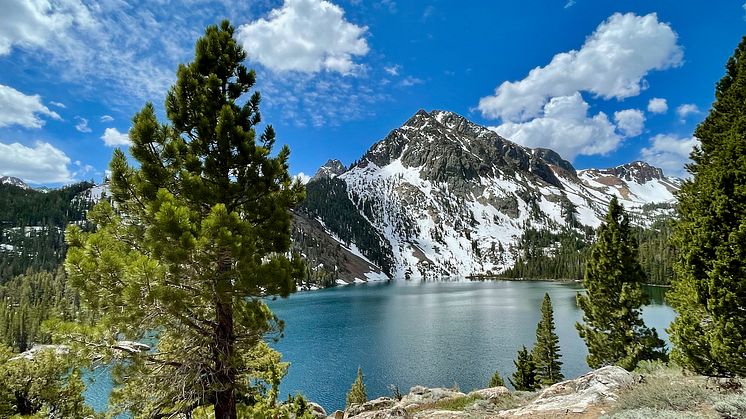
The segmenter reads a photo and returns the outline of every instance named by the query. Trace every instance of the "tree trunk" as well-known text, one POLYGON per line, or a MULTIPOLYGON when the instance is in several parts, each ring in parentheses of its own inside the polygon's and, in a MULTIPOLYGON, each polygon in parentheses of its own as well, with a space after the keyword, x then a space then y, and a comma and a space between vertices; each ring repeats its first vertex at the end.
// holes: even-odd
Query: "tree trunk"
POLYGON ((237 419, 236 404, 235 386, 236 378, 236 371, 233 362, 234 343, 233 324, 233 316, 231 305, 221 301, 216 301, 216 316, 215 343, 213 353, 215 364, 216 383, 218 387, 214 406, 216 419, 237 419))
POLYGON ((216 319, 214 335, 215 340, 213 348, 213 354, 215 365, 215 379, 217 387, 214 407, 216 419, 237 419, 235 386, 236 388, 236 369, 234 362, 235 339, 231 287, 231 281, 224 276, 230 269, 230 260, 228 256, 223 254, 218 267, 218 277, 215 289, 215 311, 216 319))

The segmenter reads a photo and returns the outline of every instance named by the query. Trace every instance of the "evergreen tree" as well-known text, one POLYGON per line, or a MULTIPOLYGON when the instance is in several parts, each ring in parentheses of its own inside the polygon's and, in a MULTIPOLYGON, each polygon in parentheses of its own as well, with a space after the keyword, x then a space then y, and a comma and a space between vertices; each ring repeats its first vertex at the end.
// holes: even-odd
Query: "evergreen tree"
POLYGON ((536 366, 532 357, 526 347, 524 345, 521 350, 518 351, 517 358, 514 363, 516 370, 513 374, 512 379, 508 379, 516 390, 523 391, 534 391, 538 386, 536 378, 536 366))
POLYGON ((167 95, 166 114, 171 123, 159 123, 153 105, 148 103, 133 119, 130 153, 138 165, 130 166, 123 152, 117 148, 110 164, 113 205, 103 200, 87 215, 97 228, 89 234, 72 225, 67 232, 69 248, 65 265, 70 281, 80 292, 87 307, 102 317, 96 328, 60 329, 62 338, 88 343, 89 349, 108 348, 102 355, 128 359, 116 366, 113 400, 119 400, 116 409, 138 416, 158 417, 188 414, 200 406, 214 406, 215 418, 237 418, 237 402, 252 404, 262 397, 274 398, 257 380, 275 387, 284 372, 277 353, 262 344, 267 333, 280 333, 283 327, 262 300, 270 295, 288 296, 304 269, 297 257, 289 258, 291 210, 303 197, 303 187, 288 174, 288 147, 273 153, 275 134, 269 125, 257 139, 255 128, 260 122, 258 91, 246 98, 256 77, 241 64, 247 55, 233 37, 234 29, 226 20, 219 26, 210 26, 196 44, 196 58, 188 65, 179 65, 176 82, 167 95), (158 342, 153 351, 139 351, 117 344, 117 340, 158 342))
POLYGON ((637 252, 637 242, 629 224, 629 217, 614 196, 610 202, 609 211, 598 230, 597 239, 591 250, 586 266, 583 284, 588 293, 577 297, 578 304, 584 312, 583 319, 584 323, 575 323, 580 336, 585 342, 589 352, 587 363, 592 369, 608 365, 617 365, 629 370, 634 369, 640 360, 666 359, 664 342, 659 338, 656 331, 645 326, 641 316, 641 307, 649 302, 641 287, 645 282, 645 276, 638 261, 637 252))
POLYGON ((717 83, 714 102, 707 118, 696 128, 695 135, 702 144, 691 153, 692 163, 687 167, 693 178, 685 182, 678 194, 679 203, 673 241, 679 252, 673 289, 668 296, 678 315, 670 328, 674 359, 682 365, 699 373, 723 376, 746 376, 746 272, 746 164, 746 37, 744 37, 727 63, 725 76, 717 83))
POLYGON ((346 401, 346 406, 348 407, 354 404, 362 404, 368 402, 368 397, 366 391, 365 385, 363 379, 363 373, 360 367, 358 369, 356 378, 347 394, 346 401))
POLYGON ((545 294, 541 309, 541 318, 537 326, 536 333, 536 343, 532 350, 532 357, 536 365, 536 380, 541 385, 550 385, 558 382, 564 379, 561 369, 559 339, 555 331, 555 327, 552 304, 548 293, 545 294))
POLYGON ((490 379, 488 387, 492 387, 505 386, 504 380, 502 378, 499 373, 499 371, 495 371, 494 375, 490 379))

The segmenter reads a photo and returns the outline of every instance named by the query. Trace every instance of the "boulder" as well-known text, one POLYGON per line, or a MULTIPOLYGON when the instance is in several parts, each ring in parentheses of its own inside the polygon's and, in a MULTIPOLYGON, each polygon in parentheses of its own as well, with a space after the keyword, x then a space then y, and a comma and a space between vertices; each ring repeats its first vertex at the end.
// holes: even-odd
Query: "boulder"
POLYGON ((399 404, 406 409, 409 409, 421 405, 430 404, 442 400, 466 396, 467 395, 459 391, 443 388, 429 388, 421 386, 416 386, 411 388, 409 394, 403 397, 399 404))
POLYGON ((373 412, 380 411, 391 408, 396 404, 396 400, 388 397, 381 397, 362 404, 352 404, 345 412, 345 419, 353 417, 363 417, 361 414, 365 412, 373 412))
POLYGON ((316 403, 312 402, 308 402, 307 406, 308 406, 309 411, 314 418, 317 419, 326 419, 327 415, 323 407, 316 403))
POLYGON ((503 386, 496 386, 498 387, 487 388, 473 391, 467 394, 470 396, 475 396, 487 400, 491 400, 500 398, 506 395, 510 394, 510 390, 503 386))
POLYGON ((588 373, 575 379, 569 380, 552 385, 541 392, 539 396, 528 404, 519 408, 499 412, 500 417, 545 415, 550 412, 565 413, 584 413, 588 407, 595 404, 602 404, 616 400, 618 390, 636 383, 636 376, 620 367, 608 366, 588 373))

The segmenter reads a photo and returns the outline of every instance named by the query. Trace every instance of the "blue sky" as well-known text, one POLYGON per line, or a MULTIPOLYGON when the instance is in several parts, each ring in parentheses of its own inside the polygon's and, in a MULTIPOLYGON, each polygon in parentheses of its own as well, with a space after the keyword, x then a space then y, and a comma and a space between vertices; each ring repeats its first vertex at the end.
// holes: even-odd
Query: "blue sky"
POLYGON ((230 19, 249 54, 247 66, 257 69, 264 121, 274 124, 280 142, 292 147, 291 172, 311 174, 330 157, 348 164, 421 108, 453 110, 524 145, 553 148, 579 168, 610 166, 645 158, 673 175, 684 175, 683 165, 695 140, 692 132, 709 108, 726 61, 744 34, 746 6, 742 1, 601 1, 581 0, 469 1, 336 0, 208 1, 204 0, 127 2, 115 0, 5 0, 0 18, 0 174, 18 176, 33 184, 57 185, 83 179, 101 179, 115 146, 126 147, 131 116, 150 100, 160 109, 178 63, 191 60, 193 44, 207 25, 230 19))

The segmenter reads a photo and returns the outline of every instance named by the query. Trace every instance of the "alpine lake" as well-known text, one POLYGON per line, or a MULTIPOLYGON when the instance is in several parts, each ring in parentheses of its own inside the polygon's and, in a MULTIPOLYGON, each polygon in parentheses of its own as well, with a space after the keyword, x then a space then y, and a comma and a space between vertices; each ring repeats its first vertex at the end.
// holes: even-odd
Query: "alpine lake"
MULTIPOLYGON (((585 361, 587 351, 575 328, 575 323, 582 320, 582 312, 576 305, 576 295, 584 290, 579 283, 570 282, 493 280, 477 281, 455 279, 436 281, 394 281, 343 286, 313 291, 298 292, 285 299, 275 299, 268 304, 279 318, 285 321, 284 337, 273 345, 291 365, 280 387, 281 399, 299 393, 324 407, 328 413, 344 408, 346 394, 360 366, 363 370, 369 398, 392 395, 392 385, 405 394, 414 384, 429 387, 456 387, 465 392, 486 387, 496 369, 506 381, 514 371, 513 360, 522 345, 530 348, 533 344, 544 293, 549 293, 553 304, 556 328, 560 342, 564 376, 571 379, 590 370, 585 361)), ((664 301, 665 288, 645 287, 652 303, 643 309, 643 319, 668 343, 666 329, 676 314, 664 301)), ((103 368, 87 373, 86 400, 97 410, 105 410, 112 386, 108 370, 103 368)))

